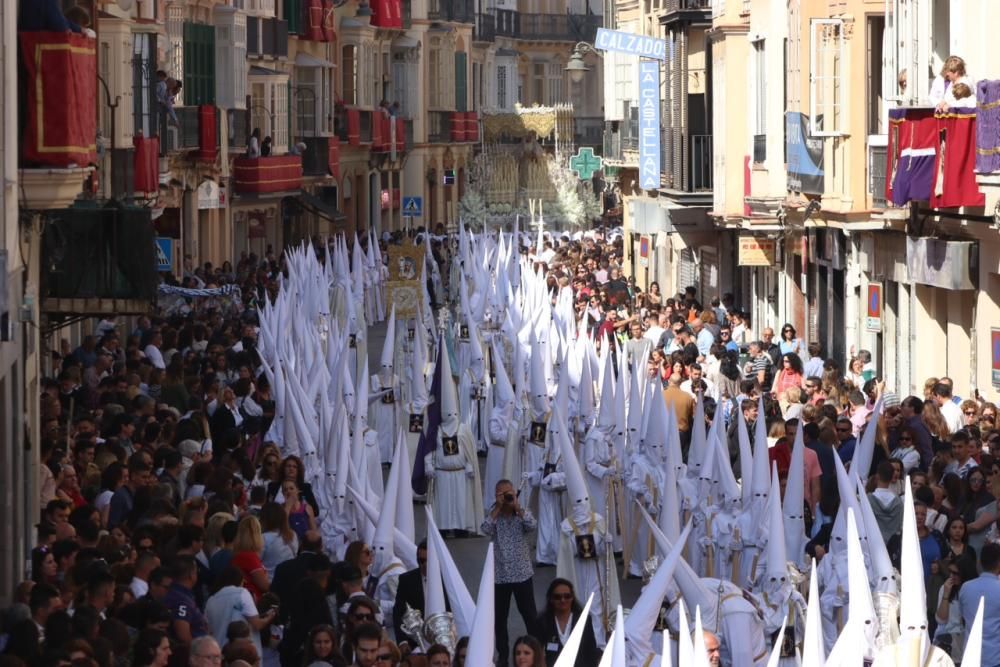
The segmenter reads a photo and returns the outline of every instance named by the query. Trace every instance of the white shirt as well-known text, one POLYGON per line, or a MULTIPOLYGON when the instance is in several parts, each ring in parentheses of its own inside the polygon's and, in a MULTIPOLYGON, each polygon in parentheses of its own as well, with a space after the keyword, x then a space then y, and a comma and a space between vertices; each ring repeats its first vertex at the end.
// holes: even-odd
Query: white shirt
POLYGON ((963 415, 960 407, 952 401, 948 400, 940 408, 941 413, 948 427, 950 433, 954 433, 963 428, 963 415))
POLYGON ((149 587, 147 582, 137 577, 133 577, 129 587, 135 599, 141 598, 147 594, 149 587))
POLYGON ((654 347, 658 344, 661 337, 665 331, 665 328, 655 325, 646 330, 643 337, 652 341, 654 347))
MULTIPOLYGON (((706 377, 702 376, 702 380, 706 383, 705 395, 717 400, 717 393, 715 385, 706 377)), ((679 388, 697 400, 697 396, 692 388, 692 381, 689 379, 682 382, 679 388)))
POLYGON ((159 349, 154 345, 151 344, 146 346, 143 352, 147 359, 158 369, 165 370, 166 366, 164 359, 159 349))

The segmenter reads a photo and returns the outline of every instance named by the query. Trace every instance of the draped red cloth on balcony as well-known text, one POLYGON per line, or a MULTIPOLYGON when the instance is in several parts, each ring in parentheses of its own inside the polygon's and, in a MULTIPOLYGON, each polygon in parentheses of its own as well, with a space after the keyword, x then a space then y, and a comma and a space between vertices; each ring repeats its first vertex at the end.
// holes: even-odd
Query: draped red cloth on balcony
POLYGON ((464 112, 450 112, 450 136, 452 141, 462 142, 466 141, 465 116, 464 112))
POLYGON ((334 7, 333 0, 322 0, 323 18, 322 25, 323 41, 332 42, 335 38, 335 24, 336 18, 334 12, 334 7))
POLYGON ((308 0, 306 7, 306 38, 313 41, 324 41, 323 26, 323 17, 324 19, 323 5, 321 0, 308 0))
POLYGON ((375 151, 383 151, 387 142, 387 138, 384 133, 385 126, 384 122, 384 115, 381 110, 377 109, 372 112, 372 149, 375 151))
POLYGON ((97 103, 96 43, 94 39, 75 33, 21 32, 19 36, 26 75, 25 126, 21 154, 26 166, 37 165, 66 169, 72 165, 85 166, 96 163, 97 103))
POLYGON ((470 111, 465 114, 465 141, 475 142, 479 140, 477 111, 470 111))
POLYGON ((949 113, 937 114, 929 108, 890 109, 890 125, 887 154, 886 197, 897 206, 902 206, 911 201, 928 201, 932 208, 941 208, 985 205, 984 195, 980 192, 975 178, 976 136, 976 114, 974 109, 956 108, 949 113))
POLYGON ((234 159, 234 186, 237 193, 262 194, 297 190, 301 188, 303 170, 301 156, 288 155, 253 158, 242 157, 234 159))
POLYGON ((360 110, 355 108, 346 109, 348 142, 352 146, 360 146, 360 110))
POLYGON ((395 123, 396 128, 395 143, 395 148, 397 152, 401 152, 405 150, 406 138, 406 128, 404 119, 400 118, 395 118, 391 120, 395 123))
POLYGON ((198 159, 202 161, 214 161, 218 154, 218 148, 217 125, 216 118, 217 110, 214 105, 201 105, 198 107, 199 123, 199 148, 197 154, 198 159))
POLYGON ((370 6, 372 11, 371 25, 380 28, 402 28, 402 18, 400 0, 371 0, 370 6))
POLYGON ((134 153, 134 178, 133 189, 137 192, 146 193, 157 192, 159 185, 159 165, 158 161, 159 147, 159 137, 146 138, 139 136, 133 137, 134 153))

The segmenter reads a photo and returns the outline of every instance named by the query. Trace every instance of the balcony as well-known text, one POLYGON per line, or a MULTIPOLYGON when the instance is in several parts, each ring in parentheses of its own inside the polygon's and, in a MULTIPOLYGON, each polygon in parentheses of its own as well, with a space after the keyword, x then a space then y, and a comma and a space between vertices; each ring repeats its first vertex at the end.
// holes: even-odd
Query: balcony
POLYGON ((353 107, 339 107, 336 112, 336 134, 341 141, 351 146, 359 146, 372 142, 372 110, 353 107))
POLYGON ((519 30, 513 36, 525 40, 583 42, 593 42, 596 36, 597 29, 603 25, 603 17, 596 15, 570 14, 526 14, 519 14, 519 30))
POLYGON ((148 312, 156 295, 158 281, 154 229, 150 209, 110 205, 105 208, 73 208, 61 210, 51 216, 44 229, 41 247, 41 263, 47 269, 41 272, 41 310, 51 316, 122 314, 134 314, 148 312))
POLYGON ((664 12, 660 19, 661 24, 667 25, 679 22, 690 23, 695 22, 709 24, 711 20, 711 0, 666 0, 664 12))
POLYGON ((767 153, 767 137, 763 134, 758 134, 753 136, 753 162, 756 164, 762 164, 766 161, 767 153))
POLYGON ((335 136, 315 136, 311 137, 305 137, 301 140, 307 145, 302 157, 302 164, 303 176, 310 177, 318 177, 339 176, 340 152, 340 140, 335 136))
POLYGON ((161 141, 161 153, 165 154, 198 149, 200 145, 200 128, 199 107, 195 106, 174 107, 178 122, 176 126, 165 122, 161 123, 162 132, 161 141))
POLYGON ((246 23, 247 37, 247 55, 253 57, 285 58, 288 54, 288 25, 286 21, 274 18, 264 18, 249 16, 246 23))
POLYGON ((400 0, 376 0, 370 3, 370 5, 372 11, 371 26, 382 29, 391 29, 400 30, 404 29, 401 4, 400 0))
POLYGON ((591 146, 596 148, 602 146, 604 141, 604 121, 602 117, 576 117, 574 120, 574 141, 577 146, 591 146))
POLYGON ((233 172, 234 191, 238 194, 271 194, 301 190, 303 171, 303 161, 301 156, 286 155, 255 158, 242 157, 234 159, 233 172))
POLYGON ((474 23, 475 15, 474 0, 429 0, 428 11, 428 19, 432 21, 446 21, 462 23, 474 23))
POLYGON ((412 119, 406 119, 399 117, 390 117, 379 111, 375 111, 373 117, 373 128, 372 151, 376 153, 391 153, 394 149, 398 154, 406 151, 408 145, 412 147, 412 119))
POLYGON ((520 33, 519 25, 520 13, 513 10, 497 10, 495 20, 495 36, 518 37, 520 33))
POLYGON ((689 171, 686 185, 686 190, 691 192, 708 191, 712 190, 713 176, 713 135, 691 135, 688 137, 687 154, 689 171))
POLYGON ((491 14, 478 13, 476 17, 473 39, 476 42, 491 42, 495 41, 496 33, 496 17, 491 14))

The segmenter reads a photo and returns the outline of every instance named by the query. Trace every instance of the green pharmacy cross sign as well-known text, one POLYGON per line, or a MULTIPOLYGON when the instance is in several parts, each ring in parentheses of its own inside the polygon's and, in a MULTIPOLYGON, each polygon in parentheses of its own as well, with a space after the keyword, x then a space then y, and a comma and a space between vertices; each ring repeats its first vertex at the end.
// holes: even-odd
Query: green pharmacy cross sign
POLYGON ((578 150, 577 154, 571 157, 569 161, 570 168, 576 172, 579 178, 587 180, 591 179, 594 173, 602 169, 602 159, 594 154, 593 148, 587 147, 583 147, 578 150))

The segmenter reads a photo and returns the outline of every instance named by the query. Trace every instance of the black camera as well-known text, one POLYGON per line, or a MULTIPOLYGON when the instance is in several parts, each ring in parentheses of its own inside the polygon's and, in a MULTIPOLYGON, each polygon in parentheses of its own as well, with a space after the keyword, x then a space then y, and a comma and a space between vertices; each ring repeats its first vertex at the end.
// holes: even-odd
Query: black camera
POLYGON ((513 493, 505 493, 504 496, 504 500, 506 503, 510 503, 514 502, 515 497, 513 493))

